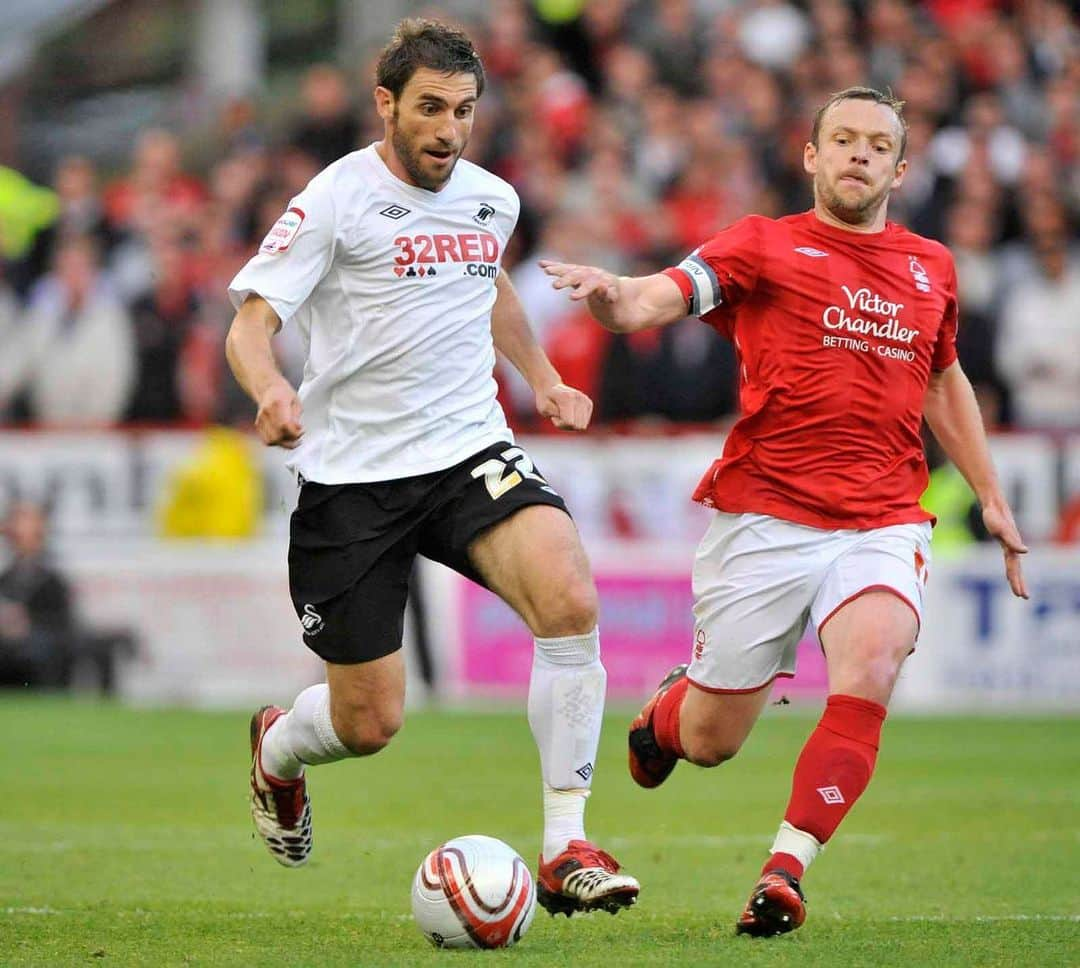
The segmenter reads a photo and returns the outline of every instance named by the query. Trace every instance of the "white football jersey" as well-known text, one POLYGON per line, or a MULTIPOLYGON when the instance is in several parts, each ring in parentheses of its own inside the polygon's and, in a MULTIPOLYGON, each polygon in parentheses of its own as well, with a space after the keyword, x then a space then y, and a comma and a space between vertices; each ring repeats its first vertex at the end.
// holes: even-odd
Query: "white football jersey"
POLYGON ((406 184, 390 172, 373 145, 339 159, 315 177, 276 223, 255 255, 230 283, 230 297, 237 308, 251 292, 264 298, 283 321, 296 320, 306 348, 306 363, 300 388, 305 432, 298 447, 289 453, 288 466, 308 480, 330 484, 390 480, 445 469, 498 441, 514 441, 496 397, 495 358, 490 322, 502 256, 521 208, 515 190, 503 180, 466 160, 459 160, 448 183, 436 193, 406 184))

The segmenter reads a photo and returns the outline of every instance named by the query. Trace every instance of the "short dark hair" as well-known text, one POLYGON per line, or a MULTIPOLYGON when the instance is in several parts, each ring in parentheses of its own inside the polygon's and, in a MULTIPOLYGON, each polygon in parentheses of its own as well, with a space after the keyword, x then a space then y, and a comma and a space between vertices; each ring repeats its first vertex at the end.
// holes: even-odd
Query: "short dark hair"
POLYGON ((407 17, 399 23, 392 38, 380 54, 376 69, 377 85, 388 89, 397 99, 417 69, 426 68, 446 74, 471 73, 476 77, 477 97, 483 92, 485 81, 484 70, 480 58, 467 35, 463 31, 434 20, 407 17))
POLYGON ((872 88, 860 86, 852 86, 832 94, 815 113, 810 141, 817 149, 819 140, 821 124, 825 114, 830 107, 841 101, 850 99, 871 101, 889 107, 895 114, 899 122, 902 134, 897 158, 898 162, 904 158, 906 149, 908 130, 903 114, 904 101, 897 99, 890 93, 884 93, 872 88))

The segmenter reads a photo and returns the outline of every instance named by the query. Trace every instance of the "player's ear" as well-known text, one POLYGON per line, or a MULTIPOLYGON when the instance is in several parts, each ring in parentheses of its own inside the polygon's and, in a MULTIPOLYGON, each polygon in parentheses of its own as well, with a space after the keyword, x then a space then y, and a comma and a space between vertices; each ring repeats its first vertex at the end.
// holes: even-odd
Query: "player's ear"
POLYGON ((817 150, 815 146, 812 142, 807 142, 804 148, 804 159, 803 157, 804 170, 811 175, 815 175, 817 167, 817 150))
POLYGON ((378 114, 384 120, 388 120, 393 117, 395 100, 393 94, 388 88, 381 86, 377 86, 374 90, 374 98, 378 114))
POLYGON ((898 189, 901 185, 908 167, 907 159, 903 159, 898 162, 895 168, 894 178, 891 186, 891 190, 898 189))

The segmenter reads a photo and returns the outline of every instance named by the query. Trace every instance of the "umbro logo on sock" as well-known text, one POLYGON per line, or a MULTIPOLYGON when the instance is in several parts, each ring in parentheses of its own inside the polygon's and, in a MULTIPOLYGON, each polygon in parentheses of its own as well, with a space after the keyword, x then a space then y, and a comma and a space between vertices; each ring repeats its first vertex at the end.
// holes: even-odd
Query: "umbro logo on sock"
POLYGON ((833 805, 844 804, 845 800, 839 788, 834 785, 829 787, 818 788, 817 790, 826 804, 833 805))

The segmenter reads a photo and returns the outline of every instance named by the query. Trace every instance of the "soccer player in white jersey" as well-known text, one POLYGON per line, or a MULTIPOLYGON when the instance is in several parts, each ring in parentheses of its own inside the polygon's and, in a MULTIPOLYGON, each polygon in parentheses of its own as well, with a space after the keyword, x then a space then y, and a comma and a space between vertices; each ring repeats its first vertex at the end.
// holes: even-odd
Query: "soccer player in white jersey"
POLYGON ((618 278, 598 268, 544 262, 556 288, 568 288, 609 330, 629 332, 697 315, 733 340, 740 358, 740 418, 693 496, 718 512, 699 547, 693 570, 694 628, 692 660, 670 672, 629 730, 629 766, 634 780, 646 789, 661 785, 680 759, 712 767, 736 755, 762 710, 775 677, 793 675, 796 646, 809 620, 819 635, 827 664, 829 693, 824 714, 797 759, 787 808, 770 854, 736 926, 741 933, 767 936, 796 929, 806 917, 801 877, 870 782, 889 699, 902 664, 915 647, 928 571, 931 516, 918 505, 928 477, 919 431, 924 416, 947 453, 971 485, 982 506, 984 525, 1003 547, 1007 579, 1015 595, 1028 597, 1019 558, 1026 551, 994 473, 975 397, 956 357, 956 277, 951 254, 942 246, 886 220, 887 199, 904 177, 906 131, 899 102, 870 88, 851 88, 833 95, 818 112, 803 163, 813 180, 814 209, 780 219, 747 216, 703 244, 677 266, 643 278, 618 278))
POLYGON ((584 550, 563 501, 515 442, 496 399, 495 348, 503 353, 534 389, 537 409, 559 429, 584 430, 593 408, 587 396, 564 384, 531 333, 525 313, 500 263, 520 209, 512 186, 462 158, 485 79, 480 61, 466 35, 432 20, 404 20, 378 61, 375 102, 384 124, 384 139, 342 158, 321 172, 291 204, 229 287, 237 312, 227 339, 226 355, 239 382, 258 405, 256 427, 265 444, 286 447, 302 487, 290 525, 289 584, 306 645, 326 661, 326 682, 302 691, 289 711, 267 705, 251 718, 251 808, 256 827, 273 856, 286 867, 304 864, 311 850, 311 813, 304 767, 382 751, 402 725, 405 681, 401 644, 408 576, 417 553, 444 563, 495 592, 519 613, 536 638, 527 713, 541 758, 544 827, 537 898, 551 913, 623 908, 635 902, 640 885, 586 838, 583 817, 596 759, 606 685, 597 632, 597 596, 584 550), (303 382, 297 394, 275 366, 270 337, 287 321, 299 327, 308 350, 303 382))

